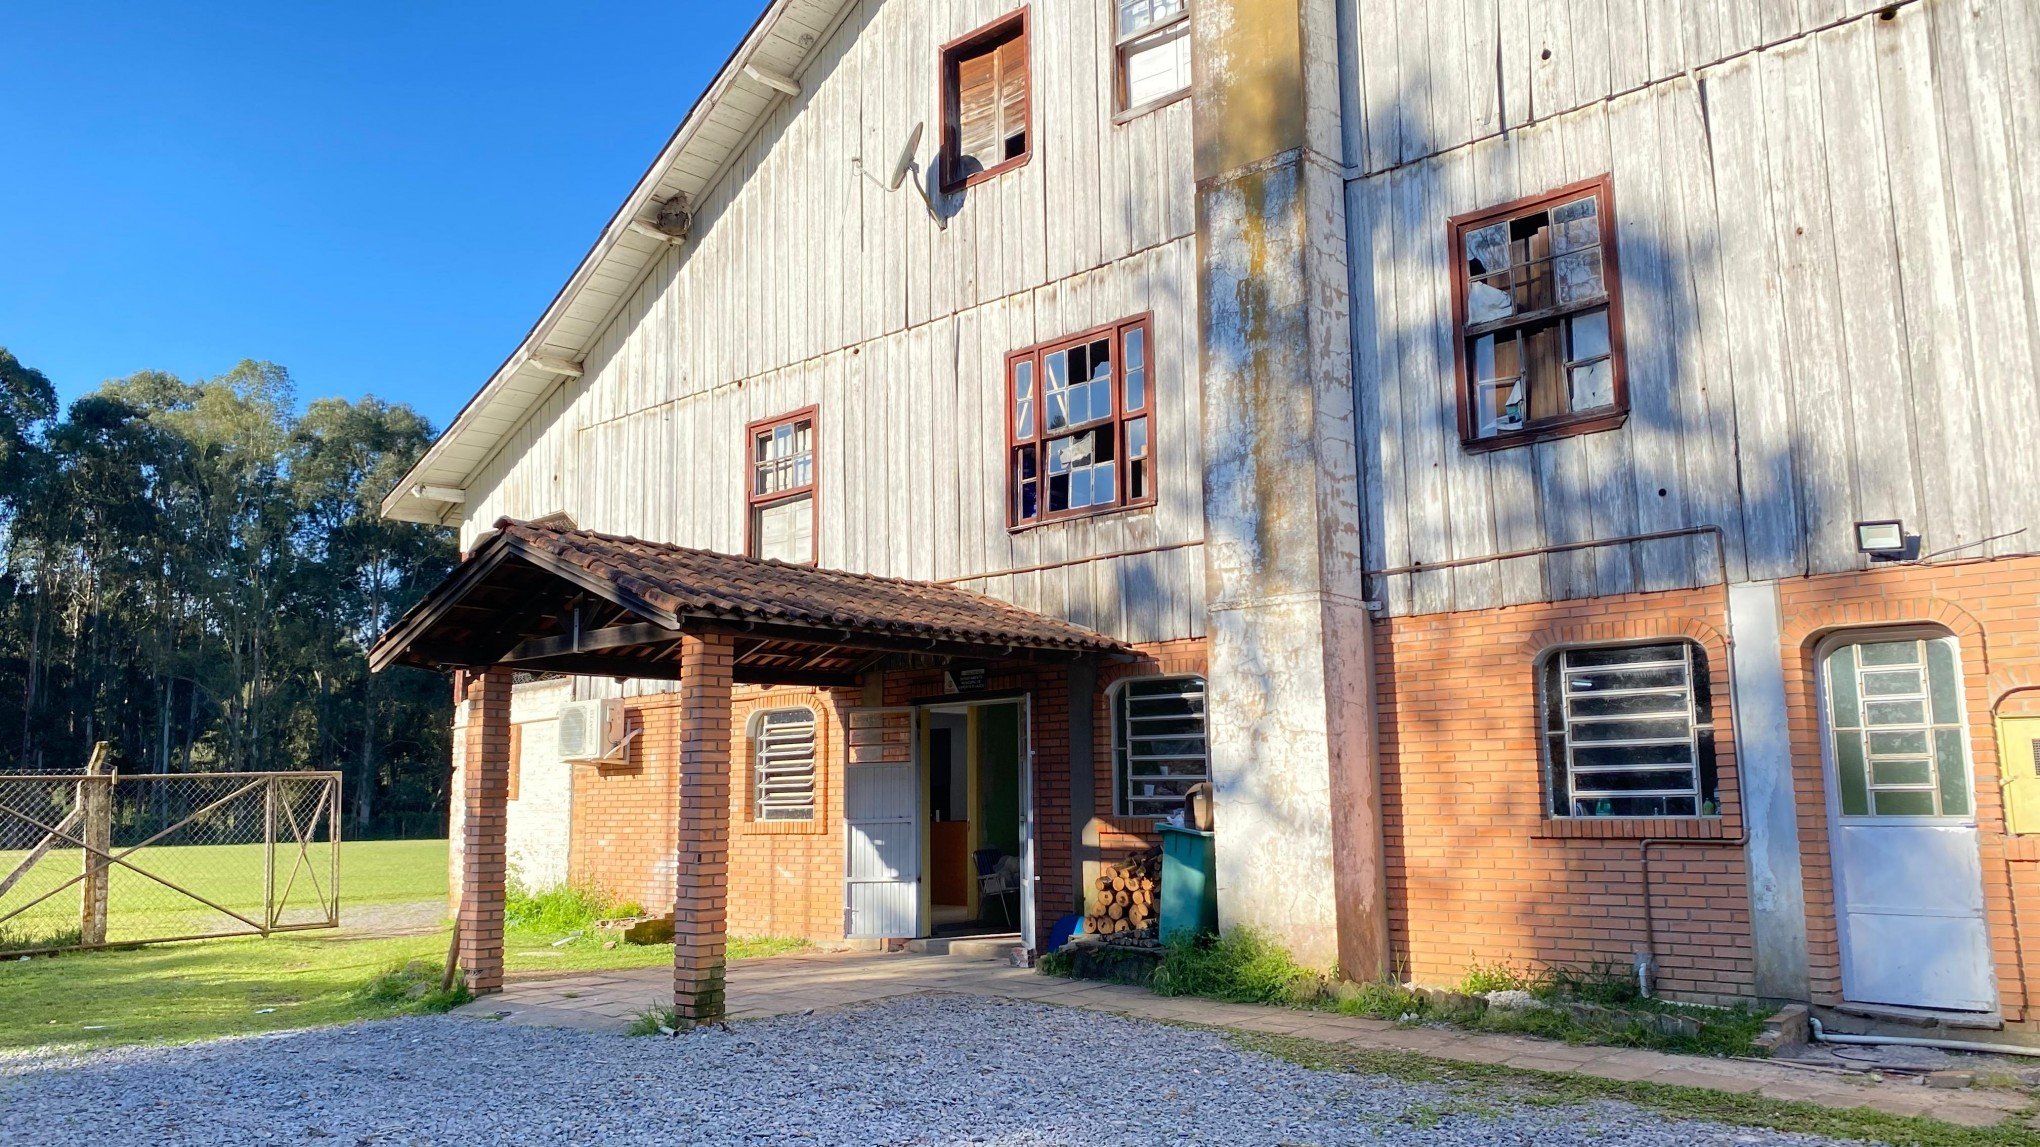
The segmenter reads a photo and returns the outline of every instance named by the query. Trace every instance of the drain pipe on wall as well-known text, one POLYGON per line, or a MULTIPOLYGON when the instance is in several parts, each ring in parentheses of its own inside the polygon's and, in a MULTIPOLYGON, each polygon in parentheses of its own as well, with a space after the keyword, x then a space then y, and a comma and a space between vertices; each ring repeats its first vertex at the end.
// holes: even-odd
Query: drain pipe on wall
POLYGON ((1850 1045, 1893 1046, 1910 1046, 1991 1054, 2001 1054, 2040 1057, 2040 1048, 1969 1041, 1939 1039, 1925 1037, 1858 1035, 1826 1032, 1819 1018, 1809 1018, 1815 1042, 1850 1045))
MULTIPOLYGON (((1405 576, 1529 557, 1541 557, 1576 551, 1689 537, 1711 537, 1721 579, 1723 619, 1731 614, 1728 599, 1731 580, 1727 563, 1725 532, 1720 525, 1708 524, 1661 531, 1553 545, 1480 556, 1365 571, 1365 577, 1405 576)), ((1663 846, 1710 848, 1744 847, 1748 844, 1747 810, 1742 811, 1740 833, 1734 837, 1645 837, 1639 841, 1639 870, 1643 895, 1644 949, 1636 954, 1635 971, 1640 995, 1651 999, 1656 965, 1654 913, 1651 904, 1650 849, 1663 846)), ((1735 721, 1734 640, 1732 631, 1724 629, 1720 635, 1724 646, 1727 689, 1726 710, 1735 721)))

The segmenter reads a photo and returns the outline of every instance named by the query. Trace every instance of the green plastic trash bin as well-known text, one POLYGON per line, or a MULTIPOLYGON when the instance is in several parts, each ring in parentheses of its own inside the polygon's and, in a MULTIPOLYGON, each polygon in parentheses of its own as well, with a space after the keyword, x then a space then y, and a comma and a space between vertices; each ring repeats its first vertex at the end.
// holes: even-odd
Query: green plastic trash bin
POLYGON ((1158 828, 1161 835, 1163 858, 1160 898, 1159 936, 1165 943, 1180 934, 1192 936, 1217 932, 1218 925, 1214 863, 1214 834, 1163 823, 1158 828))

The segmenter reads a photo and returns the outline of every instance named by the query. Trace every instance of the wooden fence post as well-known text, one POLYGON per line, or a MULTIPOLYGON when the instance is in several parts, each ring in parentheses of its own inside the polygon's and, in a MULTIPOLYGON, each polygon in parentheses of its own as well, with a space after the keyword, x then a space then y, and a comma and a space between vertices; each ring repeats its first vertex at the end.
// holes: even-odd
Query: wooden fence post
POLYGON ((86 779, 79 783, 78 802, 81 815, 81 839, 84 846, 84 878, 82 883, 80 945, 97 946, 106 943, 110 874, 109 856, 112 842, 112 779, 106 768, 109 745, 103 741, 96 744, 86 770, 86 779))

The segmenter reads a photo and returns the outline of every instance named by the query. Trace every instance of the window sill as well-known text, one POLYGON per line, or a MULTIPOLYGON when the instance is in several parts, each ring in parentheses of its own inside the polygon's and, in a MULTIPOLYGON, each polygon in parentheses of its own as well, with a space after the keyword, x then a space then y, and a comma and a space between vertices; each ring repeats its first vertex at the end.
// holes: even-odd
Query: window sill
POLYGON ((1485 453, 1619 428, 1625 424, 1628 414, 1627 409, 1580 418, 1548 423, 1521 431, 1487 438, 1463 438, 1463 447, 1469 453, 1485 453))
POLYGON ((1725 839, 1729 836, 1721 816, 1707 817, 1607 817, 1543 818, 1531 835, 1534 839, 1634 839, 1657 838, 1684 839, 1725 839))
POLYGON ((1115 126, 1121 126, 1189 98, 1192 89, 1186 88, 1178 92, 1135 107, 1115 112, 1113 122, 1115 126))
POLYGON ((1114 515, 1153 510, 1157 504, 1153 498, 1126 505, 1105 507, 1079 513, 1068 514, 1008 526, 1008 534, 1016 534, 1069 523, 1087 521, 1114 515))
POLYGON ((1031 142, 1028 149, 1019 155, 973 173, 953 182, 947 178, 947 172, 955 165, 955 161, 946 156, 943 161, 945 174, 940 191, 946 195, 954 195, 1026 164, 1031 159, 1031 142))
POLYGON ((826 823, 819 818, 809 821, 763 821, 752 819, 741 821, 740 830, 743 835, 758 836, 805 836, 824 835, 828 831, 826 823))

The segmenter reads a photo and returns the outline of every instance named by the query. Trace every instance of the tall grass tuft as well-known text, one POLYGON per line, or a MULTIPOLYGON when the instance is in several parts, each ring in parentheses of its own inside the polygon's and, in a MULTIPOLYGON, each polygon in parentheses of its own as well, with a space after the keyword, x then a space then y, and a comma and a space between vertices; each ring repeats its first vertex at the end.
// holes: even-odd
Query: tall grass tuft
POLYGON ((505 925, 541 932, 563 934, 590 929, 600 920, 612 917, 613 901, 597 889, 585 886, 563 885, 539 891, 533 891, 516 882, 506 888, 505 925))
POLYGON ((1236 927, 1215 938, 1172 938, 1152 979, 1155 992, 1167 996, 1196 996, 1241 1002, 1314 1006, 1326 998, 1331 980, 1325 972, 1302 967, 1281 947, 1253 928, 1236 927))

